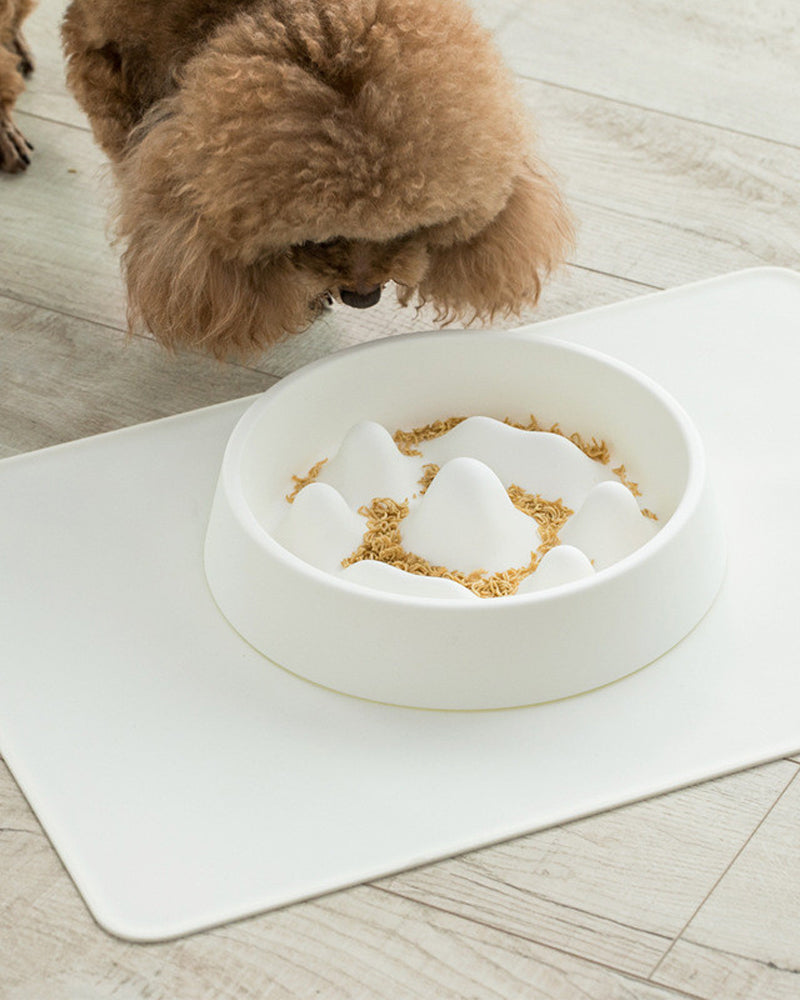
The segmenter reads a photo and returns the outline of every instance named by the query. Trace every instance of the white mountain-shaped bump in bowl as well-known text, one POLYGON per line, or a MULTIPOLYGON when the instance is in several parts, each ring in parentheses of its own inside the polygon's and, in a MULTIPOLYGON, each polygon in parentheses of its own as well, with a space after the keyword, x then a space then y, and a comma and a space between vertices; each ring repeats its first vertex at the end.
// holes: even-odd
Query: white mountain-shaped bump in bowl
POLYGON ((490 467, 506 489, 513 484, 551 500, 560 499, 573 510, 582 504, 592 488, 601 482, 613 479, 612 472, 599 462, 591 459, 567 438, 547 431, 527 431, 488 417, 474 416, 466 419, 445 434, 421 445, 426 461, 442 465, 455 457, 471 457, 490 467))
POLYGON ((400 595, 430 598, 455 598, 478 601, 482 599, 459 583, 445 578, 425 576, 411 573, 397 567, 375 560, 362 560, 346 567, 341 573, 341 579, 375 590, 400 595))
POLYGON ((561 530, 560 539, 563 544, 576 547, 591 560, 596 570, 601 570, 619 561, 638 549, 653 537, 658 529, 658 524, 643 515, 634 496, 626 486, 619 482, 610 481, 599 484, 590 492, 585 501, 561 530))
POLYGON ((285 515, 273 531, 273 536, 283 547, 310 564, 326 572, 334 573, 341 569, 341 560, 361 544, 365 525, 364 518, 351 509, 338 491, 326 483, 312 482, 299 491, 285 515))
POLYGON ((354 511, 378 497, 390 497, 399 501, 410 498, 418 491, 422 468, 421 460, 403 455, 398 449, 389 432, 378 422, 363 420, 352 426, 343 439, 338 451, 323 467, 316 481, 334 487, 354 511))
POLYGON ((542 558, 535 572, 522 579, 516 592, 519 595, 533 593, 574 582, 594 575, 595 571, 586 555, 577 548, 569 545, 558 545, 547 552, 542 558))
POLYGON ((482 569, 489 573, 526 565, 542 541, 535 520, 514 507, 500 479, 486 464, 472 457, 459 457, 451 460, 442 466, 423 496, 399 526, 404 548, 434 564, 467 573, 482 569))

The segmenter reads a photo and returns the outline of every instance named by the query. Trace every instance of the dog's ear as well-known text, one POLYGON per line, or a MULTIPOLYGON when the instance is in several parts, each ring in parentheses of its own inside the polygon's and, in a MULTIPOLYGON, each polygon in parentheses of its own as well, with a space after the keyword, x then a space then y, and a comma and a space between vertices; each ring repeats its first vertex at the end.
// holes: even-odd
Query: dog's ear
POLYGON ((289 334, 299 332, 311 323, 310 294, 286 258, 275 258, 246 265, 223 257, 184 216, 141 219, 130 235, 122 258, 128 293, 128 317, 130 330, 144 327, 169 349, 196 348, 222 359, 251 356, 289 334))
POLYGON ((469 239, 430 245, 430 267, 418 290, 420 304, 430 303, 436 308, 438 322, 491 320, 498 315, 514 315, 538 300, 542 284, 549 272, 562 263, 573 240, 572 224, 555 185, 545 174, 530 168, 516 178, 505 206, 489 224, 469 239))
POLYGON ((126 244, 121 261, 127 285, 129 329, 145 328, 169 349, 196 348, 220 358, 250 356, 287 335, 305 329, 314 317, 310 304, 316 293, 303 273, 294 267, 285 252, 245 260, 236 251, 236 246, 221 245, 186 197, 170 161, 169 151, 180 138, 167 108, 145 120, 117 174, 120 180, 116 235, 126 244))

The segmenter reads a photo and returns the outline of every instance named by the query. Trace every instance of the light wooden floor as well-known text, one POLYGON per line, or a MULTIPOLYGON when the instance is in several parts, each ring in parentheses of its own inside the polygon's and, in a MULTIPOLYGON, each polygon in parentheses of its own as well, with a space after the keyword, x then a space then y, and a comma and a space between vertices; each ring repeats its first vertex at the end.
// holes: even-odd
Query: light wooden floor
MULTIPOLYGON (((17 787, 0 762, 0 999, 53 1000, 212 998, 483 997, 774 1000, 800 998, 800 756, 179 941, 141 947, 110 938, 94 924, 17 787)), ((475 0, 480 18, 497 31, 580 222, 580 248, 549 288, 536 315, 544 319, 761 263, 800 267, 800 7, 785 0, 475 0)), ((251 368, 167 357, 147 338, 123 342, 124 306, 115 253, 105 241, 103 160, 64 86, 56 32, 64 0, 43 0, 27 32, 40 64, 19 109, 18 123, 37 149, 27 176, 0 178, 0 457, 256 392, 298 366, 350 343, 428 325, 385 305, 365 314, 337 310, 312 330, 251 368)))

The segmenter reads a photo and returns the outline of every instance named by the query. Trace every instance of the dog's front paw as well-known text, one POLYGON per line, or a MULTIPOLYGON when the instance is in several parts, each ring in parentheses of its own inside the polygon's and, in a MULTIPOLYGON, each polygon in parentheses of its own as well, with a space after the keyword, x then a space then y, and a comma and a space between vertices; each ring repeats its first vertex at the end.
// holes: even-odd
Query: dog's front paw
POLYGON ((25 138, 8 115, 0 117, 0 170, 9 173, 18 173, 24 171, 30 164, 30 153, 34 148, 25 138))

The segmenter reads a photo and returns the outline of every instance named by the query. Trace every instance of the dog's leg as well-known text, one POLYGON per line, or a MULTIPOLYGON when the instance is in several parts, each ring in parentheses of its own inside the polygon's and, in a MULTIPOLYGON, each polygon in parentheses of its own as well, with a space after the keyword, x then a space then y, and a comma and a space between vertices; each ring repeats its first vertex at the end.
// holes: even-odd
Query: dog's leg
POLYGON ((23 77, 28 77, 33 71, 35 67, 34 59, 32 53, 23 36, 21 30, 17 29, 12 37, 12 47, 19 60, 18 64, 19 70, 23 77))
POLYGON ((15 124, 12 118, 12 110, 17 98, 24 88, 23 80, 18 68, 18 56, 4 48, 0 48, 0 170, 10 173, 18 173, 26 169, 30 162, 29 154, 33 147, 26 140, 15 124))
MULTIPOLYGON (((32 53, 22 33, 22 25, 35 6, 35 0, 16 0, 11 5, 10 10, 7 6, 4 22, 4 45, 18 58, 18 69, 24 78, 28 76, 34 71, 34 61, 32 53)), ((0 0, 0 9, 3 5, 2 0, 0 0)))

